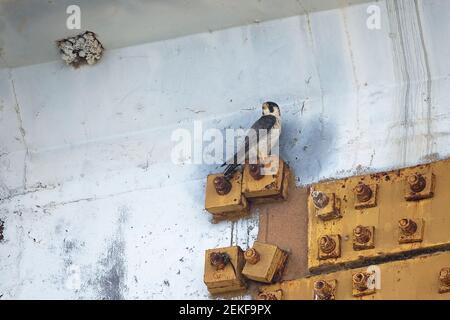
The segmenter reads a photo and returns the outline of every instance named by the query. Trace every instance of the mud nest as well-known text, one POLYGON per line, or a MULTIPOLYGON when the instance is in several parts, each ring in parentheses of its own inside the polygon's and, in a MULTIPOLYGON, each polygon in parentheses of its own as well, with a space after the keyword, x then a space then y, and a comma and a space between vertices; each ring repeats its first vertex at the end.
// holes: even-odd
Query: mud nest
POLYGON ((104 48, 100 41, 97 39, 97 35, 95 33, 88 31, 84 32, 84 33, 57 41, 57 45, 60 50, 61 56, 65 63, 75 68, 85 64, 92 65, 98 62, 101 58, 103 54, 104 48))

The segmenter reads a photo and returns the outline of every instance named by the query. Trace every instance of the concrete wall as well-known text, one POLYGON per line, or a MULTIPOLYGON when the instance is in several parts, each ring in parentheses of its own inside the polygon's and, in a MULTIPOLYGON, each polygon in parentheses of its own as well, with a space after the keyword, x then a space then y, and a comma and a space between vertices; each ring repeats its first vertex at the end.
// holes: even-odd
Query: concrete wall
POLYGON ((108 51, 99 65, 72 70, 58 61, 0 71, 0 219, 5 221, 4 241, 0 244, 0 295, 3 299, 20 298, 208 298, 203 281, 203 255, 206 248, 238 244, 245 248, 253 242, 258 230, 258 215, 233 223, 211 224, 209 216, 203 209, 205 175, 218 169, 215 165, 176 165, 171 162, 171 132, 180 127, 192 129, 194 120, 201 120, 204 128, 248 127, 259 115, 261 101, 274 100, 281 106, 284 125, 281 141, 281 154, 294 168, 299 186, 323 179, 394 168, 448 157, 450 153, 449 41, 446 34, 450 27, 450 2, 436 0, 389 0, 375 2, 381 9, 381 30, 369 30, 366 26, 368 4, 364 4, 175 39, 108 51))
POLYGON ((81 29, 93 30, 99 34, 105 47, 109 49, 114 49, 143 43, 168 39, 197 33, 215 31, 227 28, 303 14, 320 10, 328 10, 345 6, 350 2, 354 4, 369 2, 369 0, 280 0, 200 0, 60 0, 56 1, 42 0, 1 0, 0 5, 0 63, 0 68, 21 66, 46 62, 58 59, 58 54, 53 45, 56 40, 77 34, 80 30, 71 30, 66 27, 66 21, 70 15, 65 12, 69 6, 78 5, 81 13, 81 29))

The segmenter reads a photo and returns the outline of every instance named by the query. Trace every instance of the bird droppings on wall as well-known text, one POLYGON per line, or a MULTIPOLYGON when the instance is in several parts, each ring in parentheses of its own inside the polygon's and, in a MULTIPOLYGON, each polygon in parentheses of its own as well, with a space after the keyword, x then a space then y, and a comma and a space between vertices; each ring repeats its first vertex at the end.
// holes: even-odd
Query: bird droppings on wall
POLYGON ((125 206, 121 206, 118 210, 119 216, 117 222, 117 230, 115 235, 107 243, 106 254, 100 258, 98 262, 99 270, 97 274, 96 282, 98 298, 105 300, 119 300, 124 299, 124 295, 127 289, 126 283, 126 278, 127 270, 126 266, 125 249, 126 245, 123 233, 123 226, 127 221, 130 213, 129 208, 125 206))
POLYGON ((125 248, 125 242, 122 240, 115 239, 110 242, 107 249, 106 256, 99 261, 100 270, 98 274, 96 281, 95 281, 98 288, 98 298, 105 300, 119 300, 124 299, 124 294, 126 289, 125 280, 126 273, 125 248))
POLYGON ((4 221, 0 220, 0 242, 2 242, 4 238, 3 234, 4 228, 4 221))
POLYGON ((61 56, 63 60, 66 64, 76 68, 80 66, 85 64, 92 65, 98 62, 101 58, 103 54, 104 48, 100 41, 98 39, 96 34, 89 31, 84 32, 84 33, 71 37, 57 41, 57 45, 60 50, 61 56))

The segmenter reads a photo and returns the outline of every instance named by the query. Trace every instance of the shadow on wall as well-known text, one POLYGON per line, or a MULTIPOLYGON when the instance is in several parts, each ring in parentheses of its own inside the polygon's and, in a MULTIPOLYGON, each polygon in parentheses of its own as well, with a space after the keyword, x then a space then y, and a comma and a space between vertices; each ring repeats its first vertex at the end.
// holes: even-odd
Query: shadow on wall
POLYGON ((313 181, 317 181, 326 174, 336 161, 331 148, 335 143, 336 132, 334 123, 325 121, 321 114, 315 114, 306 118, 300 115, 297 117, 290 117, 284 119, 282 136, 280 140, 280 153, 283 159, 287 161, 293 170, 296 177, 296 184, 301 185, 308 184, 313 181))
MULTIPOLYGON (((296 185, 304 185, 316 181, 325 176, 335 174, 336 165, 338 160, 331 149, 336 142, 336 128, 333 122, 326 121, 321 113, 307 114, 306 110, 301 112, 297 109, 300 107, 296 104, 290 105, 279 105, 282 109, 282 132, 280 140, 280 155, 292 168, 296 177, 296 185)), ((250 127, 260 114, 253 112, 237 117, 233 116, 228 119, 222 119, 219 130, 224 134, 226 128, 232 128, 234 129, 250 127)), ((224 168, 217 164, 211 165, 205 164, 203 165, 195 165, 195 172, 194 176, 202 177, 202 187, 205 188, 206 178, 207 174, 223 172, 224 168)), ((204 129, 208 127, 205 123, 204 129)))

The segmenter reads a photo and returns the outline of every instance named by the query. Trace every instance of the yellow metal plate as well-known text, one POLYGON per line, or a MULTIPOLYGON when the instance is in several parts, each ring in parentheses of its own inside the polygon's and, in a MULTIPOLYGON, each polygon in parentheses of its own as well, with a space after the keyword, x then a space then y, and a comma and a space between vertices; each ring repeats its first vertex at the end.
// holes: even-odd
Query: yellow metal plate
POLYGON ((274 292, 281 289, 279 296, 285 300, 312 300, 314 297, 314 282, 322 280, 330 282, 336 281, 336 286, 334 294, 334 298, 338 300, 349 300, 353 299, 368 300, 381 300, 410 299, 414 300, 418 299, 427 300, 450 300, 450 292, 444 293, 438 293, 442 288, 439 278, 440 270, 446 267, 450 267, 450 252, 432 254, 407 260, 391 262, 367 268, 339 271, 335 273, 288 281, 276 284, 261 287, 259 292, 274 292), (372 281, 372 286, 369 290, 367 295, 362 295, 355 292, 352 278, 354 274, 361 272, 369 272, 373 274, 372 281))
MULTIPOLYGON (((284 174, 284 169, 285 165, 282 159, 277 158, 278 166, 278 170, 273 174, 261 176, 263 177, 259 180, 256 180, 251 176, 250 171, 250 164, 245 164, 243 172, 243 181, 242 192, 246 198, 253 198, 275 196, 280 196, 282 192, 282 186, 284 174)), ((270 169, 270 162, 269 167, 270 169)))
POLYGON ((227 213, 234 213, 245 212, 248 207, 247 199, 242 195, 242 175, 240 172, 236 172, 233 177, 230 181, 232 186, 229 193, 225 195, 219 195, 216 191, 213 181, 215 177, 222 175, 220 174, 214 174, 208 175, 207 180, 206 188, 205 205, 205 209, 212 214, 221 216, 227 213))
POLYGON ((277 246, 261 242, 255 241, 252 247, 258 252, 260 259, 256 264, 251 264, 247 261, 245 265, 242 272, 245 277, 252 280, 269 283, 273 281, 280 269, 284 267, 284 263, 286 258, 286 254, 280 249, 277 246))
POLYGON ((211 293, 221 293, 239 290, 243 290, 246 288, 245 281, 241 273, 244 263, 243 252, 239 246, 235 246, 231 247, 219 248, 206 250, 205 255, 204 278, 204 282, 211 293), (209 256, 212 252, 227 253, 230 258, 230 262, 224 269, 218 270, 210 263, 209 256))
POLYGON ((359 266, 362 261, 380 258, 412 251, 420 252, 426 249, 450 246, 450 206, 449 202, 450 192, 450 161, 446 160, 430 164, 389 172, 369 175, 316 184, 310 189, 330 193, 334 193, 341 202, 341 218, 324 221, 319 218, 310 196, 308 200, 309 223, 308 232, 308 265, 311 271, 320 271, 338 265, 359 266), (333 259, 319 260, 319 254, 318 239, 325 235, 341 235, 340 257, 333 259), (404 218, 415 219, 419 221, 418 232, 423 232, 422 241, 407 243, 399 243, 400 233, 399 220, 404 218), (353 231, 358 225, 374 227, 374 248, 363 250, 355 250, 353 243, 353 231), (431 194, 431 198, 412 201, 408 199, 409 191, 406 178, 418 172, 428 179, 426 187, 420 196, 431 194), (361 209, 356 209, 358 201, 355 192, 355 187, 361 182, 372 187, 377 186, 373 196, 376 196, 375 206, 371 206, 361 209))

